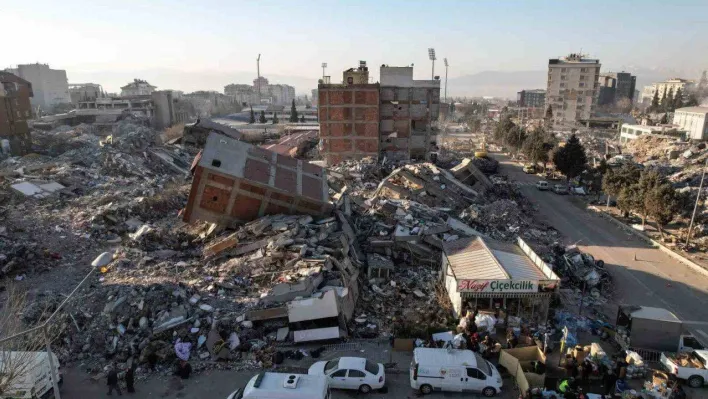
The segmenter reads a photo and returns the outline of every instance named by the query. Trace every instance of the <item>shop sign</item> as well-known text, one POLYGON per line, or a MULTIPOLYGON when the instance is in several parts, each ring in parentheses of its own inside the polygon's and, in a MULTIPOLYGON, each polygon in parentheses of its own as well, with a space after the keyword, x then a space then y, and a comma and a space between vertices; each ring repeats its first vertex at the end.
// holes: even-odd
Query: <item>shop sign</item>
POLYGON ((458 292, 489 293, 503 293, 538 292, 538 282, 530 280, 460 280, 458 283, 458 292))

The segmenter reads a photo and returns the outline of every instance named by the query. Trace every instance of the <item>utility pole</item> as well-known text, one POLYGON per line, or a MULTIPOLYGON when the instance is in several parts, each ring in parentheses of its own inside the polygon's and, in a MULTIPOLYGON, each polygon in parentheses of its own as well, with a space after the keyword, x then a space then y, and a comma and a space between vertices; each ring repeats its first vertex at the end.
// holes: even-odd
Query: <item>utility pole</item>
POLYGON ((429 48, 428 50, 429 54, 429 58, 432 62, 432 69, 431 76, 431 80, 434 80, 434 66, 436 58, 435 49, 433 48, 429 48))
POLYGON ((258 93, 257 95, 258 101, 259 106, 261 102, 261 89, 260 70, 260 61, 261 55, 259 52, 257 59, 257 87, 258 93))
POLYGON ((322 70, 322 77, 324 83, 325 74, 325 70, 327 66, 327 64, 328 63, 324 62, 321 64, 322 70))
POLYGON ((447 105, 447 90, 448 72, 448 66, 449 66, 447 58, 444 58, 445 72, 446 70, 445 77, 445 87, 444 92, 445 102, 447 105))
POLYGON ((706 166, 708 166, 708 159, 704 166, 702 176, 700 182, 699 188, 690 223, 686 241, 686 246, 688 247, 690 242, 692 231, 693 226, 695 217, 703 186, 706 173, 706 166))

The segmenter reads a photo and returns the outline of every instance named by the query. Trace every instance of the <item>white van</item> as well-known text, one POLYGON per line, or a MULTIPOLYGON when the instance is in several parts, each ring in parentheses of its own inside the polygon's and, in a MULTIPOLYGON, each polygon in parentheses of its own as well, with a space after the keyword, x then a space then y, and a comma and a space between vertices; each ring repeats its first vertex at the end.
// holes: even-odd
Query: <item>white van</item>
POLYGON ((227 399, 330 399, 330 393, 326 376, 319 376, 285 373, 278 373, 264 372, 256 375, 248 382, 245 388, 237 390, 229 395, 227 399))
POLYGON ((502 379, 497 369, 489 362, 482 358, 479 354, 469 350, 465 350, 434 348, 415 348, 410 370, 410 381, 412 389, 418 389, 421 393, 426 394, 436 391, 480 392, 487 397, 492 397, 501 391, 502 379))
MULTIPOLYGON (((35 398, 45 398, 53 396, 53 384, 51 380, 49 359, 46 352, 4 352, 0 354, 0 362, 8 364, 0 364, 0 370, 9 369, 16 370, 19 375, 11 383, 5 395, 0 395, 0 398, 26 399, 35 398)), ((52 360, 54 363, 54 374, 58 379, 57 384, 63 383, 58 359, 56 355, 52 353, 52 360)))

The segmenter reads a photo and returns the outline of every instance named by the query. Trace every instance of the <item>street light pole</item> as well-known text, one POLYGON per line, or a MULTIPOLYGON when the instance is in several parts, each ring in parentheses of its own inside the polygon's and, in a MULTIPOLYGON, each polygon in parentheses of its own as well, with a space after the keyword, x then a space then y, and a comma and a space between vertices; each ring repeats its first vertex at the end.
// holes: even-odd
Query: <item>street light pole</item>
POLYGON ((322 78, 324 82, 325 74, 325 70, 327 66, 327 63, 325 62, 324 61, 321 65, 323 73, 322 71, 322 78))
POLYGON ((695 216, 697 212, 698 205, 702 190, 706 173, 706 168, 708 165, 708 159, 704 166, 702 176, 700 182, 696 200, 689 227, 686 242, 686 246, 688 247, 690 242, 695 216))
POLYGON ((448 72, 448 66, 449 66, 447 58, 444 58, 445 72, 446 70, 445 77, 445 87, 444 92, 445 102, 447 105, 447 90, 448 72))
POLYGON ((434 80, 434 66, 436 58, 435 49, 433 48, 429 48, 428 50, 429 54, 429 58, 432 62, 432 69, 431 76, 431 80, 434 80))

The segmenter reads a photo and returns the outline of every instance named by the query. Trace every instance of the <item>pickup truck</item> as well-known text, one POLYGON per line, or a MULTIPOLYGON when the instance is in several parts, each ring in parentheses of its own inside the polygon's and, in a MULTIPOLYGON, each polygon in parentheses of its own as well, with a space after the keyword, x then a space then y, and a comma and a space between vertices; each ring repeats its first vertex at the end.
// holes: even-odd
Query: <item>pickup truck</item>
POLYGON ((663 366, 672 374, 678 378, 687 381, 688 385, 694 388, 699 388, 708 383, 708 350, 696 350, 689 353, 681 354, 675 356, 662 353, 660 361, 663 366))

